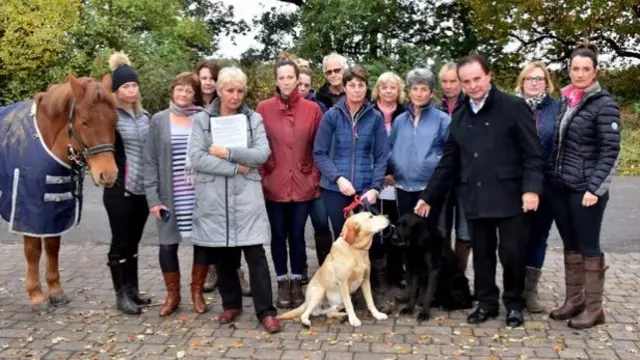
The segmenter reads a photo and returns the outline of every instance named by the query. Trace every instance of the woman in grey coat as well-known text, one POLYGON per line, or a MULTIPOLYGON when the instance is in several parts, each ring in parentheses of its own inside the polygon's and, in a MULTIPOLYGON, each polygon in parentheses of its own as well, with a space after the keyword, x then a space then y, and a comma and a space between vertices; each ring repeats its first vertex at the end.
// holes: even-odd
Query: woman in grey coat
POLYGON ((258 169, 271 154, 261 116, 247 107, 243 102, 247 81, 246 75, 239 68, 229 67, 221 70, 218 76, 217 90, 219 98, 212 104, 211 117, 243 115, 233 121, 247 121, 247 147, 225 147, 212 144, 217 134, 211 130, 210 117, 203 113, 195 116, 188 151, 188 156, 195 180, 195 205, 193 215, 193 225, 192 240, 195 245, 215 248, 218 288, 222 299, 224 312, 218 316, 220 324, 230 323, 242 312, 242 297, 237 268, 238 259, 243 251, 248 266, 256 315, 268 332, 273 333, 282 330, 273 305, 270 273, 263 245, 270 240, 270 228, 258 169))
MULTIPOLYGON (((180 270, 178 256, 178 247, 183 238, 191 238, 192 222, 192 215, 195 193, 193 183, 189 181, 185 167, 188 139, 190 135, 193 118, 205 109, 196 105, 201 103, 200 86, 196 75, 190 72, 184 72, 174 78, 171 88, 171 100, 169 108, 154 115, 151 121, 149 136, 145 147, 144 178, 145 190, 151 213, 154 217, 158 226, 159 242, 159 259, 168 295, 160 311, 160 316, 170 316, 181 302, 180 289, 180 270)), ((191 283, 191 292, 194 312, 201 313, 208 311, 203 294, 204 281, 209 263, 208 248, 194 246, 194 252, 191 283)))

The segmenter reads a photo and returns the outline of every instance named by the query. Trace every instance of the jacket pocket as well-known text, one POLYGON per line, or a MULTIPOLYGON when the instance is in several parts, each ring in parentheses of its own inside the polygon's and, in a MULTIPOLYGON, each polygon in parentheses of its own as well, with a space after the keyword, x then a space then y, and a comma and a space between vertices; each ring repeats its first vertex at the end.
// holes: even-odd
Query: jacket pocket
POLYGON ((310 174, 313 170, 313 164, 307 163, 299 163, 298 165, 298 169, 299 169, 301 173, 306 174, 310 174))
POLYGON ((505 180, 521 178, 523 175, 523 171, 521 168, 517 167, 500 167, 502 168, 497 168, 495 171, 496 178, 499 180, 505 180))
POLYGON ((248 180, 255 181, 261 181, 262 177, 260 175, 257 171, 252 169, 252 170, 245 174, 242 174, 243 177, 248 180))
POLYGON ((214 182, 216 177, 216 176, 211 174, 199 172, 195 174, 195 182, 198 183, 207 183, 214 182))

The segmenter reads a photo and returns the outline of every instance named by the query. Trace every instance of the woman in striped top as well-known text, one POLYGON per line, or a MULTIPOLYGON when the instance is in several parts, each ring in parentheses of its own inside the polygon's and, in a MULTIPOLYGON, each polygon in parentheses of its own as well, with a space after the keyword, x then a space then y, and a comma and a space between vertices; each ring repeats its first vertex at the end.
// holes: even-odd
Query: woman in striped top
MULTIPOLYGON (((177 76, 173 81, 171 88, 171 101, 169 109, 159 112, 152 117, 145 154, 145 188, 150 211, 156 219, 159 231, 160 264, 167 289, 167 297, 159 312, 161 316, 171 315, 180 303, 180 273, 178 257, 178 247, 182 239, 191 237, 193 207, 195 194, 193 182, 189 181, 189 170, 186 159, 188 142, 191 129, 191 116, 202 111, 200 85, 196 75, 188 71, 177 76)), ((194 256, 191 289, 194 312, 202 313, 208 310, 203 296, 203 285, 209 262, 207 249, 194 245, 194 256)))

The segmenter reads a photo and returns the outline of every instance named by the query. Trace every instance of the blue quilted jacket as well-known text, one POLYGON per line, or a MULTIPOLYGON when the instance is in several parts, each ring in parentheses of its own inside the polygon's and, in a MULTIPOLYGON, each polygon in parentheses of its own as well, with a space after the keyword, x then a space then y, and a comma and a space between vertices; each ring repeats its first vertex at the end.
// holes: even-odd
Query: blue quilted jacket
POLYGON ((352 118, 346 104, 346 100, 343 98, 325 113, 316 136, 313 155, 315 163, 322 175, 320 185, 323 189, 339 191, 336 181, 340 176, 344 177, 350 181, 358 194, 371 189, 381 189, 387 166, 389 152, 387 134, 382 116, 373 106, 370 102, 366 101, 362 109, 352 118))

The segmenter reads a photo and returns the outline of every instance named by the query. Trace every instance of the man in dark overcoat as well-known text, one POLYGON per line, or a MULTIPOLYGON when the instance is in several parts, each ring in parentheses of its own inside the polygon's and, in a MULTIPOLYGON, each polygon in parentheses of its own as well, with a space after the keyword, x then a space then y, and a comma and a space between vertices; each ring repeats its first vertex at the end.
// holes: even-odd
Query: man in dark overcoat
POLYGON ((437 169, 414 209, 418 215, 428 216, 432 205, 440 204, 452 185, 461 193, 463 205, 468 220, 474 254, 473 259, 475 281, 474 286, 478 304, 476 309, 468 318, 468 323, 482 323, 499 315, 499 290, 495 283, 496 267, 496 249, 504 270, 503 281, 504 292, 502 299, 507 312, 506 325, 514 327, 522 325, 524 321, 522 312, 525 305, 522 295, 524 287, 525 259, 529 212, 536 210, 543 185, 543 162, 533 114, 523 99, 500 92, 491 81, 491 73, 486 59, 479 55, 470 55, 458 61, 458 76, 466 95, 462 109, 454 114, 447 143, 437 169))

